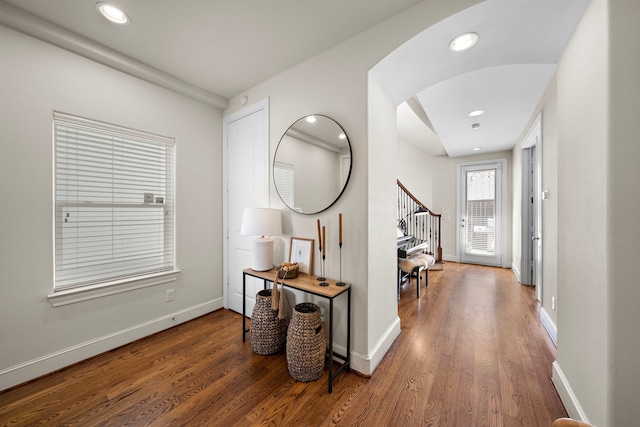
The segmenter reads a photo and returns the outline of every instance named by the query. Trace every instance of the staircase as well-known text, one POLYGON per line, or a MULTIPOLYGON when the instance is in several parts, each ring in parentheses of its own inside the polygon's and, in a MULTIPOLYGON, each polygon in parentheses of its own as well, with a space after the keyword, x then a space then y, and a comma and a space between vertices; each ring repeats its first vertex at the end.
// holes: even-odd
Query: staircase
POLYGON ((420 240, 429 241, 428 253, 432 255, 436 260, 436 264, 430 268, 436 270, 442 268, 443 263, 442 258, 441 235, 441 214, 435 214, 409 192, 401 182, 397 179, 398 191, 398 211, 397 215, 398 227, 406 235, 412 236, 420 240), (417 211, 422 214, 416 215, 417 211))

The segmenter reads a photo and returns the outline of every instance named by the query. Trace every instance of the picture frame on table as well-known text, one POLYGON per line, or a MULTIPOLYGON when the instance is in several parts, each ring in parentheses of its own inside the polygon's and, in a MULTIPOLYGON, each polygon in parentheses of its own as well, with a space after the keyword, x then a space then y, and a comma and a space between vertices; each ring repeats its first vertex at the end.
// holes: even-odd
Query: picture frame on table
POLYGON ((299 265, 299 273, 309 275, 311 275, 313 271, 313 256, 314 240, 305 238, 295 237, 291 237, 290 243, 289 262, 297 262, 299 265))

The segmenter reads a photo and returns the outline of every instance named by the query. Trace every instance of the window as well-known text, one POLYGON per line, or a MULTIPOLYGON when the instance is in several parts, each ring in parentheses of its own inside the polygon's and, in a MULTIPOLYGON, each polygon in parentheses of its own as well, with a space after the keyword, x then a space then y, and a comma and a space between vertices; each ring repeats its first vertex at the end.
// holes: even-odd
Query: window
POLYGON ((175 140, 54 112, 55 182, 55 279, 54 292, 149 275, 174 269, 174 158, 175 140))
POLYGON ((466 209, 466 216, 467 220, 466 229, 466 252, 472 254, 491 255, 495 255, 495 233, 496 189, 496 169, 486 169, 488 170, 470 171, 466 173, 466 186, 467 190, 466 209))
POLYGON ((274 162, 274 184, 281 199, 285 204, 293 209, 295 205, 294 198, 294 166, 292 165, 279 162, 274 162))

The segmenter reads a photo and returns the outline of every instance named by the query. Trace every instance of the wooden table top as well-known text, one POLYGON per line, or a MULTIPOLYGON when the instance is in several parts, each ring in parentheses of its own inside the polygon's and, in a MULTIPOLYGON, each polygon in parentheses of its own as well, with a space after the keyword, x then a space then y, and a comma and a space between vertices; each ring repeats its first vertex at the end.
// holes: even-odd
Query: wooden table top
MULTIPOLYGON (((328 286, 320 286, 321 282, 317 280, 317 276, 299 274, 296 278, 280 280, 277 282, 283 283, 288 287, 297 289, 330 298, 334 298, 344 292, 352 286, 350 285, 340 286, 336 286, 337 280, 327 278, 324 282, 328 283, 328 286)), ((256 271, 250 268, 248 268, 243 270, 243 272, 254 277, 268 280, 273 282, 275 279, 277 270, 276 268, 266 271, 256 271)))

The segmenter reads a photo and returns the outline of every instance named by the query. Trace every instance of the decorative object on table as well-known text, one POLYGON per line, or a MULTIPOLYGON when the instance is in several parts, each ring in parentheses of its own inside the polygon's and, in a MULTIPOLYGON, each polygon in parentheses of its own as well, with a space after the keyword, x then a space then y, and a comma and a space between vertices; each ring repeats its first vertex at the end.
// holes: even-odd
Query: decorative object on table
POLYGON ((317 278, 322 282, 318 285, 325 287, 329 285, 326 281, 325 272, 325 262, 327 246, 326 239, 326 226, 322 226, 322 239, 323 243, 322 250, 322 273, 321 278, 317 278))
POLYGON ((278 268, 278 279, 290 279, 298 277, 299 269, 299 264, 296 262, 283 262, 278 268))
POLYGON ((313 270, 313 259, 314 243, 313 239, 309 239, 296 237, 291 237, 289 257, 289 262, 299 264, 299 272, 303 274, 312 274, 313 270))
POLYGON ((313 381, 317 379, 322 375, 326 353, 326 340, 321 319, 319 306, 312 303, 302 303, 296 305, 288 328, 287 337, 286 350, 289 374, 296 380, 306 382, 313 381))
POLYGON ((342 213, 339 213, 339 267, 339 280, 336 284, 336 286, 345 286, 346 284, 342 281, 341 276, 341 262, 342 256, 341 258, 341 253, 343 242, 343 232, 342 213))
POLYGON ((317 222, 318 234, 319 250, 321 257, 321 273, 317 280, 324 283, 327 280, 324 276, 324 268, 325 250, 324 245, 325 241, 324 237, 325 227, 321 227, 320 219, 318 219, 317 222))
POLYGON ((261 208, 244 208, 241 230, 241 234, 253 236, 257 236, 252 245, 252 254, 251 269, 258 271, 267 271, 273 268, 273 240, 270 236, 282 235, 281 211, 277 209, 261 208))
POLYGON ((285 262, 280 265, 277 270, 273 281, 272 300, 271 309, 278 311, 278 319, 283 319, 286 317, 284 304, 285 300, 284 285, 281 285, 281 289, 278 289, 278 284, 281 279, 297 277, 298 265, 297 263, 293 263, 285 262), (288 275, 291 274, 291 277, 288 275))
POLYGON ((250 333, 253 350, 256 354, 263 355, 267 355, 275 353, 281 350, 284 345, 287 333, 287 319, 279 317, 279 310, 272 310, 272 290, 267 289, 259 291, 256 295, 256 302, 252 313, 252 317, 250 325, 250 333))

